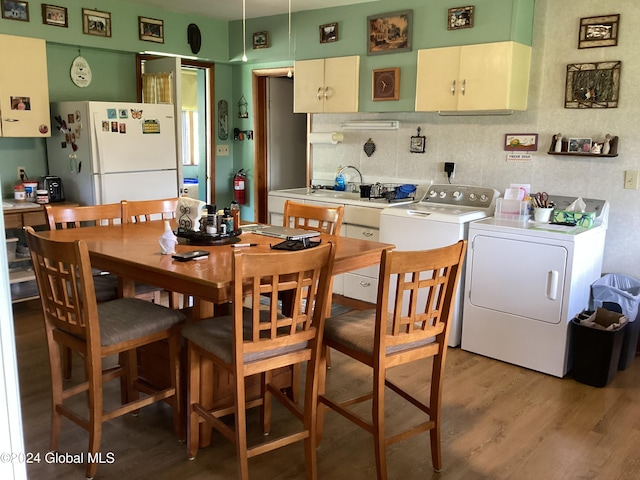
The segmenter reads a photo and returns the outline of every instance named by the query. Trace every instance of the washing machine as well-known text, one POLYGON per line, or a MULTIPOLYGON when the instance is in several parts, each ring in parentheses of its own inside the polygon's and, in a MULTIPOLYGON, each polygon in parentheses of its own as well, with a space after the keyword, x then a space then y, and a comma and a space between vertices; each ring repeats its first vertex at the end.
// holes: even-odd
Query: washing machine
MULTIPOLYGON (((576 315, 589 307, 591 283, 600 278, 609 210, 609 203, 603 200, 584 199, 587 212, 596 212, 595 225, 590 228, 513 220, 495 217, 477 221, 470 225, 463 310, 462 349, 561 378, 571 369, 571 335, 570 322, 576 315)), ((577 198, 551 195, 555 208, 564 209, 577 198)))
MULTIPOLYGON (((469 225, 472 221, 482 219, 493 214, 496 200, 500 195, 498 191, 489 187, 443 184, 430 186, 421 200, 411 204, 391 206, 382 210, 380 218, 380 227, 379 240, 383 242, 395 244, 398 250, 423 250, 437 248, 453 244, 462 239, 467 239, 469 225)), ((459 346, 461 341, 462 321, 462 294, 465 275, 461 275, 451 322, 448 344, 453 347, 459 346)), ((419 297, 419 301, 426 300, 419 297)))

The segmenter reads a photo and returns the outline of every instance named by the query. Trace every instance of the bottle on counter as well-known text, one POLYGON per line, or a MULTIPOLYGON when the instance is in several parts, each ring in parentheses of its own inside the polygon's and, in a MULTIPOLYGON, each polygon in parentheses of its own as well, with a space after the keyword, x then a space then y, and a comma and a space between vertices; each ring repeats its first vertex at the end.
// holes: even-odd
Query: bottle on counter
POLYGON ((25 202, 26 200, 26 193, 24 185, 20 183, 14 186, 14 198, 16 202, 25 202))
POLYGON ((334 184, 334 190, 339 191, 345 191, 346 187, 345 180, 343 173, 341 172, 342 168, 340 165, 336 174, 334 184))
POLYGON ((240 228, 240 207, 237 201, 233 200, 230 207, 231 215, 233 219, 233 230, 236 231, 240 228))

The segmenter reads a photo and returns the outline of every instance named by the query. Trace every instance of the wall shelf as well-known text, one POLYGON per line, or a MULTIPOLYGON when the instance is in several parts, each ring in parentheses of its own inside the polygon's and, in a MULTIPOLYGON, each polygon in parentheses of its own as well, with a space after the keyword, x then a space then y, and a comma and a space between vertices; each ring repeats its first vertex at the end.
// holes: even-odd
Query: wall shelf
MULTIPOLYGON (((568 152, 568 140, 562 140, 562 152, 555 152, 556 138, 553 134, 550 147, 547 153, 551 155, 566 156, 594 157, 617 157, 618 155, 617 148, 618 150, 618 136, 611 137, 610 144, 610 153, 606 154, 586 153, 572 152, 568 152)), ((595 143, 603 143, 598 141, 595 143)))

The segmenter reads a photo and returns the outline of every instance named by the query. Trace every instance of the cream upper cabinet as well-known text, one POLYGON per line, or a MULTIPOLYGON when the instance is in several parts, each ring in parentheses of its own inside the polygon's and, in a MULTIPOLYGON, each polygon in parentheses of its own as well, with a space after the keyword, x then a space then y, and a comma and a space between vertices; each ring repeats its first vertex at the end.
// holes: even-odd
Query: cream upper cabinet
POLYGON ((45 40, 24 37, 5 35, 0 35, 0 136, 9 137, 47 137, 51 135, 46 50, 45 40))
POLYGON ((416 96, 416 111, 457 111, 492 110, 526 110, 529 82, 531 47, 510 41, 493 43, 419 50, 418 54, 416 96))
POLYGON ((325 113, 358 112, 359 80, 359 66, 360 60, 359 56, 295 61, 294 93, 294 113, 325 113))

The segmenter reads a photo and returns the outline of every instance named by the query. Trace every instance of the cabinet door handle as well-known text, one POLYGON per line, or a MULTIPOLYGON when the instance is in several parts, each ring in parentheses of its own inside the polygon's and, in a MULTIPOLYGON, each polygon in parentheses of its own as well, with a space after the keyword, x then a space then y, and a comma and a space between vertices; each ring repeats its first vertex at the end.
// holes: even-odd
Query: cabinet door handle
POLYGON ((328 98, 328 93, 329 87, 325 87, 324 94, 324 99, 327 100, 328 98))
POLYGON ((317 100, 320 101, 321 99, 321 97, 322 87, 319 87, 317 91, 316 97, 317 95, 317 100))
POLYGON ((463 80, 461 88, 461 94, 464 95, 465 95, 466 87, 466 80, 467 79, 463 80))
POLYGON ((371 237, 373 234, 373 232, 369 231, 362 231, 362 236, 367 237, 371 237))
POLYGON ((19 122, 19 119, 9 118, 3 120, 6 122, 19 122))
POLYGON ((371 283, 369 282, 361 281, 359 282, 362 287, 367 287, 371 286, 371 283))
POLYGON ((559 271, 548 271, 548 278, 547 295, 549 299, 553 300, 557 300, 558 281, 559 277, 559 271))
POLYGON ((453 80, 451 86, 451 95, 454 96, 455 96, 456 84, 456 80, 453 80))

